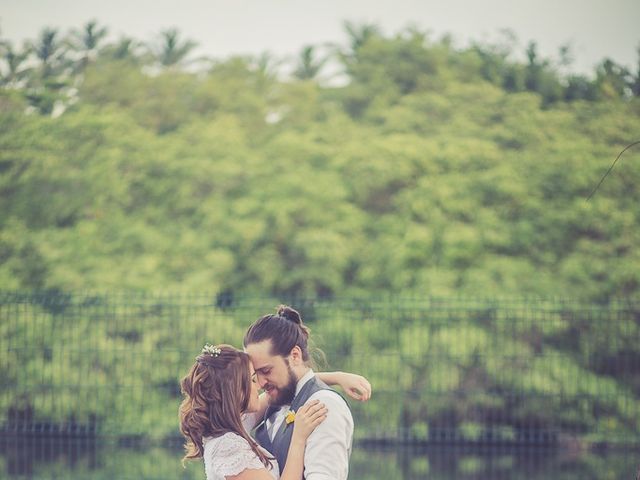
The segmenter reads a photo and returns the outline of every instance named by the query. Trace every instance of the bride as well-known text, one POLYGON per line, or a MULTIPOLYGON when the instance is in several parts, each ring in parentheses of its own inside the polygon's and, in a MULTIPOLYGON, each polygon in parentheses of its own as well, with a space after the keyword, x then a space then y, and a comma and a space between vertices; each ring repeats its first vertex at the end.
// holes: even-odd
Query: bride
MULTIPOLYGON (((305 404, 287 420, 295 424, 285 467, 280 478, 275 458, 255 442, 248 433, 262 419, 268 403, 266 396, 257 394, 259 389, 253 367, 247 354, 228 345, 221 344, 217 346, 206 345, 187 374, 181 381, 181 389, 184 397, 179 409, 180 429, 186 439, 184 460, 203 458, 207 480, 298 480, 302 478, 304 454, 306 439, 326 417, 327 410, 324 405, 316 400, 305 404)), ((361 400, 368 400, 371 391, 369 382, 362 376, 341 372, 323 372, 316 375, 328 385, 339 385, 352 397, 361 400)))

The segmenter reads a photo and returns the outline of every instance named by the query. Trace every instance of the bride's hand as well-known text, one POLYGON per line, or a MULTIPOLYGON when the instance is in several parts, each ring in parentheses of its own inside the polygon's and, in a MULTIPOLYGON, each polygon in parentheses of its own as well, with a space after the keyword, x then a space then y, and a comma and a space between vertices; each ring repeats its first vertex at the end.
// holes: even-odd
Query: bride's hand
POLYGON ((314 431, 316 427, 326 419, 327 413, 328 411, 324 404, 317 400, 312 400, 301 406, 295 414, 293 438, 305 442, 309 435, 314 431))
POLYGON ((340 386, 350 397, 364 402, 370 399, 371 395, 371 386, 369 381, 364 376, 351 373, 341 372, 337 379, 340 386))

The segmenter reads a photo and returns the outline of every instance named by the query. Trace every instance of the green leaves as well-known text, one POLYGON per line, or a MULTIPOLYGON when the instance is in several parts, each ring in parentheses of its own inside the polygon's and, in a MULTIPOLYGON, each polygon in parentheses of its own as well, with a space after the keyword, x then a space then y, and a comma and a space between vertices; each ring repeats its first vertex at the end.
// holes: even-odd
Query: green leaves
MULTIPOLYGON (((347 25, 351 45, 340 54, 350 82, 344 86, 328 86, 311 79, 326 59, 309 45, 300 56, 305 81, 278 77, 279 61, 266 53, 258 58, 236 57, 210 63, 210 70, 191 73, 179 66, 194 46, 175 31, 164 31, 163 44, 171 68, 152 72, 107 48, 86 64, 74 95, 67 96, 64 50, 56 30, 45 30, 38 46, 43 63, 51 66, 47 89, 26 81, 15 51, 4 45, 11 78, 3 89, 0 143, 0 221, 7 241, 0 276, 14 279, 16 264, 33 265, 9 284, 24 287, 112 287, 150 288, 180 286, 202 290, 326 296, 364 292, 486 293, 504 295, 568 293, 598 299, 639 292, 638 188, 640 173, 637 150, 630 149, 588 204, 584 199, 618 154, 640 129, 637 101, 625 97, 603 102, 551 102, 535 84, 553 73, 552 62, 539 56, 531 43, 528 65, 512 63, 507 47, 478 47, 457 51, 449 39, 433 40, 415 28, 388 38, 373 26, 347 25), (30 101, 44 112, 63 114, 55 119, 21 114, 20 82, 27 82, 30 101), (508 89, 502 84, 506 70, 518 75, 519 88, 508 89)), ((97 50, 106 32, 91 21, 76 36, 86 50, 97 50)), ((600 68, 603 85, 623 73, 609 62, 600 68)))

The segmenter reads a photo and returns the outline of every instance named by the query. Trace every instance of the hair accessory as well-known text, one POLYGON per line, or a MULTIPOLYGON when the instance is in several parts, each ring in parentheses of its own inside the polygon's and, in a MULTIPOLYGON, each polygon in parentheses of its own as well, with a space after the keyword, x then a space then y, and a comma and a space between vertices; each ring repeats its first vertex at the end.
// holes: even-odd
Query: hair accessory
POLYGON ((201 353, 210 355, 214 357, 218 357, 221 353, 221 349, 217 347, 208 343, 207 342, 202 349, 201 353))

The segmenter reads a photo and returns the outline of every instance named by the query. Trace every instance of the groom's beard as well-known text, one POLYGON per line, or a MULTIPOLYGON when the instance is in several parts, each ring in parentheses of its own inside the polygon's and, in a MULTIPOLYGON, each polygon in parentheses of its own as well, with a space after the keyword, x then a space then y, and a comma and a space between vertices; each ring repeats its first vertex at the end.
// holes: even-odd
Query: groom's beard
POLYGON ((289 378, 287 383, 284 387, 278 388, 277 387, 278 393, 275 398, 270 400, 270 405, 275 406, 290 405, 295 396, 295 393, 297 384, 297 380, 293 371, 289 365, 287 365, 289 378))

